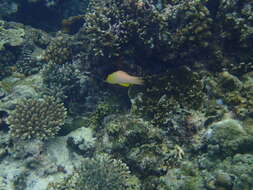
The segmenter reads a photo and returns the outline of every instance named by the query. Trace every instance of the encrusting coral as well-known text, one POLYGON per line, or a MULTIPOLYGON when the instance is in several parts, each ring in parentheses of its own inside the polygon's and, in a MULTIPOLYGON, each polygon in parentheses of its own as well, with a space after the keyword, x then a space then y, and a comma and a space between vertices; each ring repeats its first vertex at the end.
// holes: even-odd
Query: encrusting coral
POLYGON ((63 125, 66 118, 67 111, 62 103, 58 103, 54 97, 47 96, 43 100, 31 99, 25 99, 18 103, 14 111, 10 113, 9 117, 8 117, 7 121, 10 126, 10 132, 12 137, 25 140, 34 138, 37 139, 45 140, 56 135, 59 130, 61 125, 63 125))

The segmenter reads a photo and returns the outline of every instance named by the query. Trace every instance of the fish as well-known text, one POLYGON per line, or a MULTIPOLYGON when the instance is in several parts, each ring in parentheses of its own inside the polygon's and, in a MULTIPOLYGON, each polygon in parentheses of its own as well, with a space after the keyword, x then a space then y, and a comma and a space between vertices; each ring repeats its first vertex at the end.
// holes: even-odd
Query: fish
POLYGON ((140 77, 134 76, 132 76, 127 73, 123 71, 119 70, 119 71, 114 72, 108 75, 105 81, 110 84, 117 84, 124 87, 129 87, 131 85, 142 85, 144 84, 144 80, 140 77))

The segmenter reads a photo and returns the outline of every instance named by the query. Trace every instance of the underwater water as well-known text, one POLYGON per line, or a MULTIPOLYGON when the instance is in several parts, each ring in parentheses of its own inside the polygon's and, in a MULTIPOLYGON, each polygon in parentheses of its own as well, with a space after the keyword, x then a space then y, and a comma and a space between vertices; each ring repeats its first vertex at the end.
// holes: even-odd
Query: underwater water
POLYGON ((253 0, 11 0, 0 0, 0 190, 253 190, 253 0))

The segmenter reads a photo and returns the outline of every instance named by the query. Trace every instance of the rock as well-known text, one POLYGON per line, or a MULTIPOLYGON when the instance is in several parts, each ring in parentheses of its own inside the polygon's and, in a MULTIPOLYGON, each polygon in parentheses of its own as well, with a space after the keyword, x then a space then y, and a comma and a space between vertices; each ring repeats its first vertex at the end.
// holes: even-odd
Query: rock
POLYGON ((2 89, 8 92, 5 97, 2 98, 0 104, 0 110, 8 111, 14 109, 17 102, 18 101, 22 99, 29 98, 39 97, 40 96, 37 89, 41 88, 42 84, 42 79, 40 75, 34 75, 26 78, 11 76, 7 78, 0 82, 0 87, 4 88, 2 89))
POLYGON ((83 155, 88 156, 92 156, 92 155, 95 150, 95 138, 93 137, 93 133, 92 129, 88 128, 82 127, 70 133, 67 137, 67 144, 76 152, 83 155))
POLYGON ((75 170, 73 169, 80 166, 82 159, 82 157, 69 151, 66 145, 67 137, 59 137, 45 143, 35 142, 20 142, 20 144, 17 144, 15 150, 10 152, 0 164, 0 190, 3 184, 4 190, 10 189, 23 190, 45 190, 47 186, 50 182, 54 182, 63 178, 70 174, 75 170), (14 151, 18 152, 14 154, 14 151))
POLYGON ((4 24, 3 20, 0 24, 0 50, 4 50, 6 48, 3 46, 7 45, 14 46, 19 46, 23 44, 24 42, 25 30, 22 28, 15 27, 11 28, 7 28, 4 24))

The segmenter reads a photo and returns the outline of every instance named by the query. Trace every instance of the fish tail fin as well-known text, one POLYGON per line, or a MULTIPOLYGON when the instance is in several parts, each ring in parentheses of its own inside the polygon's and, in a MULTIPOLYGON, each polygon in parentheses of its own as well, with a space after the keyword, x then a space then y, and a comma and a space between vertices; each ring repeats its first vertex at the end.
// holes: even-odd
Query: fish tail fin
POLYGON ((133 80, 133 84, 140 85, 144 85, 144 80, 140 77, 134 77, 133 80))

